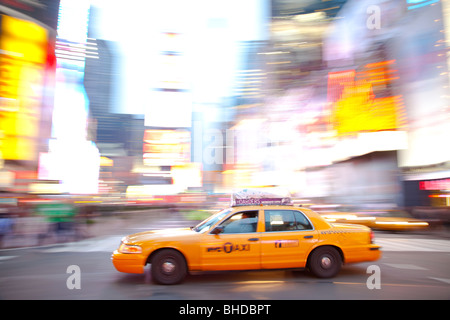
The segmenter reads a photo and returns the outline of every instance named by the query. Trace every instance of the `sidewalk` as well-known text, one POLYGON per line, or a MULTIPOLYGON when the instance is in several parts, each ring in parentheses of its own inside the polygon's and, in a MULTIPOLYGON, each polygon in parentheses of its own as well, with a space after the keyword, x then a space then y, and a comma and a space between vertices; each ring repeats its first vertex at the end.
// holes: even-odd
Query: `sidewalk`
MULTIPOLYGON (((116 212, 92 217, 88 221, 80 219, 74 223, 74 228, 57 234, 51 230, 51 226, 44 220, 38 217, 27 217, 17 219, 14 230, 16 232, 5 235, 0 241, 0 250, 5 249, 23 248, 41 246, 46 246, 88 239, 113 235, 124 235, 146 230, 158 228, 166 222, 172 222, 173 226, 181 226, 186 227, 195 226, 201 220, 191 220, 190 217, 194 219, 199 218, 177 210, 167 208, 163 209, 156 209, 116 212)), ((435 238, 450 239, 450 230, 446 228, 410 233, 393 233, 381 231, 375 232, 380 236, 387 235, 396 237, 400 237, 404 235, 413 235, 419 238, 426 238, 430 237, 435 238)))
POLYGON ((84 219, 78 219, 72 224, 73 228, 59 232, 58 234, 52 230, 52 226, 42 218, 34 217, 19 218, 15 220, 14 232, 5 235, 0 243, 0 249, 6 249, 45 246, 83 240, 85 239, 113 235, 128 234, 126 230, 136 230, 142 228, 151 228, 159 222, 168 220, 173 221, 179 221, 181 225, 189 226, 197 224, 197 221, 189 221, 183 213, 170 209, 156 209, 154 210, 143 210, 120 212, 116 212, 105 215, 99 215, 91 218, 87 221, 84 219))

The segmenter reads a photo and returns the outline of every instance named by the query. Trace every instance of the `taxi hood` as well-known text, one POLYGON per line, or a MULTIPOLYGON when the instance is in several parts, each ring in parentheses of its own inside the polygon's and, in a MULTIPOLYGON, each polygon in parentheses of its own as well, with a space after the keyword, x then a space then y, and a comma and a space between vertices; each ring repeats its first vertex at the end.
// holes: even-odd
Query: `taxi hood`
POLYGON ((171 238, 177 238, 189 236, 193 235, 197 233, 190 228, 171 228, 169 229, 163 229, 147 231, 137 233, 129 235, 125 237, 124 242, 128 244, 136 244, 150 240, 157 239, 165 239, 169 240, 171 238))

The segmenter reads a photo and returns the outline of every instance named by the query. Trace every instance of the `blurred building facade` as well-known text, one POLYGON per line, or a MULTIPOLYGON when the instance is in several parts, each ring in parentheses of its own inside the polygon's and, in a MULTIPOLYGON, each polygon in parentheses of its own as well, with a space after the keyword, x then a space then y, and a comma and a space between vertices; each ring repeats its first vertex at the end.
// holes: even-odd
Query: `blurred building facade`
MULTIPOLYGON (((89 101, 88 135, 96 144, 102 157, 99 176, 99 193, 104 194, 124 193, 127 185, 138 184, 139 176, 131 173, 135 160, 143 157, 142 144, 144 133, 144 118, 136 115, 118 113, 114 112, 113 94, 119 74, 117 69, 118 51, 115 42, 100 39, 88 38, 89 48, 89 53, 86 63, 84 82, 89 101)), ((91 7, 90 16, 95 22, 96 12, 95 7, 91 7)), ((87 36, 91 36, 91 30, 87 36)))
POLYGON ((254 169, 247 181, 249 185, 285 185, 302 197, 336 203, 361 205, 370 204, 386 206, 409 206, 437 204, 437 198, 448 205, 448 189, 433 189, 435 194, 431 194, 431 185, 442 188, 446 183, 424 184, 427 180, 447 181, 449 153, 436 141, 445 141, 450 137, 448 129, 448 66, 445 59, 449 44, 445 40, 445 1, 406 1, 359 1, 331 2, 325 7, 308 11, 299 3, 281 2, 271 7, 278 16, 272 17, 271 36, 266 49, 261 52, 265 59, 263 73, 266 77, 264 97, 258 112, 250 117, 241 112, 243 119, 238 121, 243 137, 246 131, 266 133, 264 139, 243 152, 252 155, 254 169), (424 197, 424 188, 429 189, 424 197))
POLYGON ((310 155, 306 156, 305 127, 315 121, 318 129, 313 133, 320 135, 318 131, 323 124, 319 124, 316 120, 320 118, 323 107, 321 101, 326 94, 326 88, 322 57, 322 37, 335 12, 335 3, 319 4, 308 1, 272 1, 272 13, 269 38, 256 55, 259 65, 257 69, 259 78, 254 80, 262 82, 258 101, 254 104, 243 104, 237 106, 236 124, 233 128, 238 141, 236 151, 237 164, 242 167, 234 171, 236 186, 255 186, 282 185, 294 192, 305 190, 305 169, 309 166, 315 167, 310 155))
MULTIPOLYGON (((374 139, 369 143, 377 153, 382 153, 391 158, 388 170, 379 172, 377 179, 386 177, 378 189, 384 194, 382 202, 389 203, 389 194, 393 203, 405 207, 437 204, 430 193, 424 198, 420 186, 424 181, 448 178, 448 161, 450 157, 449 151, 439 145, 438 141, 444 141, 450 138, 448 101, 448 67, 444 57, 448 46, 445 41, 444 7, 446 3, 442 1, 348 1, 341 12, 343 20, 337 21, 327 40, 328 46, 325 56, 328 66, 340 69, 350 66, 357 68, 364 65, 371 68, 366 74, 374 76, 371 87, 375 100, 382 98, 383 105, 376 104, 379 111, 384 109, 387 115, 374 114, 370 121, 378 119, 384 121, 373 123, 379 128, 363 126, 359 130, 372 130, 374 139), (382 71, 383 78, 375 77, 382 71), (386 115, 395 116, 389 119, 386 115), (366 18, 361 20, 361 14, 366 18)), ((448 203, 448 190, 442 189, 442 204, 448 203)), ((341 125, 335 120, 334 125, 341 125)))
POLYGON ((147 4, 147 13, 133 13, 136 22, 123 28, 126 41, 122 44, 96 37, 94 28, 86 26, 98 19, 98 13, 86 0, 70 7, 67 1, 48 1, 45 13, 11 1, 0 1, 1 14, 0 65, 3 71, 0 116, 1 160, 0 186, 24 185, 37 178, 61 181, 72 188, 68 192, 130 193, 136 195, 170 194, 191 189, 213 192, 227 192, 236 188, 274 185, 286 187, 299 197, 341 204, 374 204, 395 206, 450 205, 450 150, 443 144, 450 136, 449 58, 448 53, 450 29, 449 0, 332 0, 328 1, 292 0, 252 1, 243 6, 225 1, 217 1, 217 6, 204 3, 202 13, 184 1, 153 2, 147 4), (58 27, 58 8, 64 2, 66 16, 77 16, 79 30, 73 31, 71 18, 58 27), (164 18, 174 5, 178 8, 176 15, 164 18), (82 179, 90 181, 91 188, 81 188, 82 179), (20 67, 28 73, 26 77, 18 77, 20 67), (17 34, 20 28, 31 32, 17 34), (248 28, 240 30, 245 21, 248 28))
POLYGON ((391 50, 399 62, 402 80, 399 85, 405 97, 405 102, 408 107, 408 148, 399 152, 399 165, 402 171, 405 194, 405 204, 413 206, 450 206, 450 188, 446 182, 450 176, 450 151, 440 144, 450 138, 450 117, 449 72, 450 68, 448 57, 450 28, 449 21, 449 1, 418 2, 408 1, 405 27, 401 30, 404 36, 393 39, 391 50))

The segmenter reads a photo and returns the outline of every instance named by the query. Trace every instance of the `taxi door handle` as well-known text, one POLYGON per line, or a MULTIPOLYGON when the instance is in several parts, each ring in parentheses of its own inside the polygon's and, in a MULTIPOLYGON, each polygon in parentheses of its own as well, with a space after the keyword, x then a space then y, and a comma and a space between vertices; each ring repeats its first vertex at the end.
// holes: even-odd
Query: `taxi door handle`
POLYGON ((257 241, 260 239, 258 238, 249 238, 248 241, 257 241))
POLYGON ((309 236, 304 236, 305 239, 309 239, 313 238, 313 235, 307 235, 309 236))

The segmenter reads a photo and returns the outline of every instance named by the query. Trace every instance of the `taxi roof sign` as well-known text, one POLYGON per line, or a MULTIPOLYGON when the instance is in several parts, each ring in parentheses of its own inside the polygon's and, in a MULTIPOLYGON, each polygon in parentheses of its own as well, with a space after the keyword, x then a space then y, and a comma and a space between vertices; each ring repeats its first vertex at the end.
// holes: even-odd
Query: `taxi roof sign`
POLYGON ((289 192, 279 189, 272 188, 268 189, 245 189, 235 192, 231 196, 231 206, 261 205, 292 205, 291 198, 289 192))

